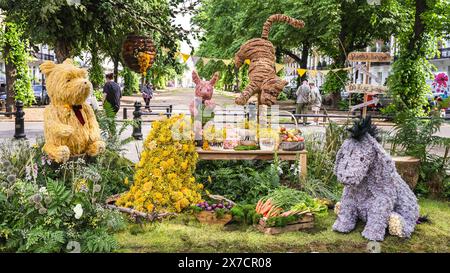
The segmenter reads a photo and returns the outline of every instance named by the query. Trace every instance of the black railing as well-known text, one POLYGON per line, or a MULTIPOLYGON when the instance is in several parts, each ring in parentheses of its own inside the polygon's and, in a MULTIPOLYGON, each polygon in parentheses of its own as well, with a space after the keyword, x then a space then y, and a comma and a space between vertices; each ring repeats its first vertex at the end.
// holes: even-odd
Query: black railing
POLYGON ((23 110, 23 106, 24 106, 22 101, 16 101, 15 105, 17 110, 13 111, 11 110, 13 109, 8 109, 4 112, 0 112, 0 115, 3 115, 8 117, 15 116, 15 127, 14 138, 18 139, 22 139, 26 138, 24 127, 24 117, 25 113, 23 110))
MULTIPOLYGON (((158 116, 162 114, 163 115, 167 116, 169 119, 172 115, 172 111, 173 109, 172 105, 163 106, 159 106, 166 109, 165 113, 144 112, 141 110, 142 106, 141 102, 137 101, 134 104, 133 118, 134 122, 133 127, 132 137, 137 140, 141 140, 143 139, 142 128, 142 116, 158 116)), ((126 108, 123 108, 124 112, 124 119, 126 119, 125 112, 126 114, 126 108)), ((151 106, 152 109, 156 106, 151 106)))
POLYGON ((439 51, 440 51, 440 55, 435 58, 441 58, 439 59, 446 58, 450 58, 450 48, 440 48, 439 51))
MULTIPOLYGON (((158 112, 142 113, 145 115, 158 115, 162 114, 170 117, 173 110, 173 105, 150 105, 149 108, 152 109, 161 109, 166 111, 164 112, 158 112)), ((136 101, 134 105, 121 105, 121 107, 123 110, 123 120, 127 120, 128 118, 128 110, 134 110, 136 106, 136 101)), ((141 104, 141 108, 144 107, 146 107, 141 104)))

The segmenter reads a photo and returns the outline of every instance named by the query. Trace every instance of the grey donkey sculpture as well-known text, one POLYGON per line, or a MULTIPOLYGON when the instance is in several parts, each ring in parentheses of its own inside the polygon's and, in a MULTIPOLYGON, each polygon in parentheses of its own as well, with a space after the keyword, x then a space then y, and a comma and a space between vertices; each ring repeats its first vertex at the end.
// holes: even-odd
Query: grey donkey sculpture
POLYGON ((350 129, 351 137, 345 140, 337 154, 334 171, 339 182, 345 185, 341 200, 336 206, 337 219, 333 226, 333 230, 340 232, 347 233, 353 230, 358 220, 366 222, 362 236, 371 241, 383 241, 387 228, 391 235, 409 238, 415 228, 416 223, 419 217, 419 207, 415 195, 398 173, 393 161, 380 144, 377 137, 377 128, 370 122, 372 118, 368 117, 355 122, 354 126, 350 129))

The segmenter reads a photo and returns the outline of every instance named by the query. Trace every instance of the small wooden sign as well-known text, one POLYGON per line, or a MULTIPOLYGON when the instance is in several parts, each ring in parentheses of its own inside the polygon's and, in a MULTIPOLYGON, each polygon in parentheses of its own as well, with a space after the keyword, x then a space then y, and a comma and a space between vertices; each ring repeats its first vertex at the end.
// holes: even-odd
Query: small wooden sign
POLYGON ((354 62, 389 62, 393 59, 392 58, 390 54, 385 52, 351 52, 348 56, 348 60, 354 62))
POLYGON ((351 83, 346 86, 346 88, 347 92, 352 93, 374 94, 386 93, 388 89, 386 86, 381 86, 366 84, 359 84, 351 83))
POLYGON ((378 98, 375 98, 371 100, 363 103, 352 106, 351 111, 352 112, 356 110, 361 108, 366 107, 373 104, 377 104, 379 100, 378 98))

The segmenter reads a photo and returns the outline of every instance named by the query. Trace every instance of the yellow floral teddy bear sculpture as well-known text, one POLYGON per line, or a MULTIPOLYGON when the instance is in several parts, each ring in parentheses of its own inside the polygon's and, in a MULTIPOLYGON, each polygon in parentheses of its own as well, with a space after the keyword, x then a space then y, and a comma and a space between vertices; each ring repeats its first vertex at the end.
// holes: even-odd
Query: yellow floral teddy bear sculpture
POLYGON ((51 61, 46 61, 39 66, 46 79, 46 85, 48 94, 50 98, 50 105, 45 108, 44 115, 44 129, 45 141, 44 150, 51 159, 59 163, 66 162, 70 156, 85 154, 94 157, 105 150, 105 144, 101 139, 99 127, 93 109, 86 102, 93 86, 87 78, 87 71, 83 69, 76 67, 70 59, 66 59, 62 64, 56 64, 51 61))

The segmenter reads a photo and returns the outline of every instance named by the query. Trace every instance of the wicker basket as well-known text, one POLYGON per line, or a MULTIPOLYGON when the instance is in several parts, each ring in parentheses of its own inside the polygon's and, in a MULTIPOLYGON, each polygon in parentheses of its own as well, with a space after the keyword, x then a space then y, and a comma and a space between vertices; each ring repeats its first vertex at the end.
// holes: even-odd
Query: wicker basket
MULTIPOLYGON (((134 35, 130 34, 127 37, 122 46, 122 56, 126 66, 135 72, 140 73, 140 67, 138 57, 139 52, 147 53, 153 56, 156 56, 156 49, 152 41, 149 37, 143 36, 134 35)), ((151 57, 150 65, 152 65, 155 59, 151 57)))
POLYGON ((303 141, 301 142, 281 142, 280 146, 282 150, 287 151, 299 151, 304 150, 305 146, 305 145, 303 141))
POLYGON ((232 215, 228 213, 229 214, 225 214, 222 218, 217 218, 215 212, 207 211, 202 211, 200 212, 195 214, 195 215, 199 222, 209 224, 216 224, 224 226, 226 224, 232 220, 232 215))

